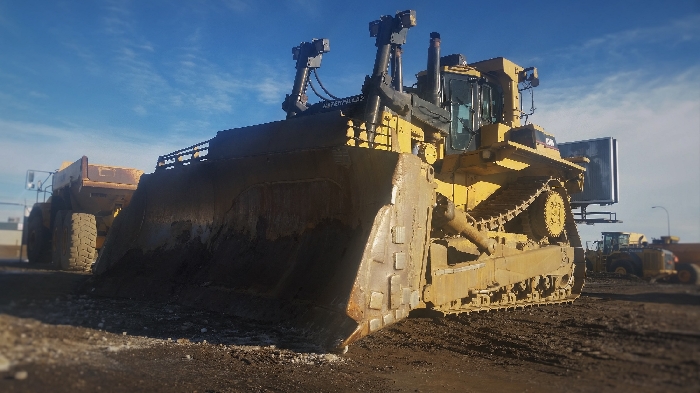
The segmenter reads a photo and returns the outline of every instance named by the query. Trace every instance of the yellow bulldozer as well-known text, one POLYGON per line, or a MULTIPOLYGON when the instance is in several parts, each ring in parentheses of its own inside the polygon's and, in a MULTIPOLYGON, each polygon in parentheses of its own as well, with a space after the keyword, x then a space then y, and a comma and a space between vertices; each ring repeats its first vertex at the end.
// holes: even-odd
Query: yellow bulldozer
POLYGON ((426 70, 418 74, 415 87, 404 87, 401 59, 409 29, 417 24, 414 10, 381 17, 368 26, 377 48, 372 74, 366 78, 360 94, 342 98, 332 97, 310 104, 306 88, 328 90, 311 82, 330 47, 327 39, 315 39, 292 48, 297 70, 293 88, 282 104, 286 120, 217 132, 214 138, 158 158, 155 172, 142 176, 130 205, 118 216, 97 261, 92 286, 96 294, 174 301, 266 321, 284 321, 307 331, 311 341, 330 350, 340 350, 364 336, 406 318, 413 309, 427 309, 447 314, 572 302, 580 295, 585 275, 584 256, 568 197, 582 190, 585 157, 561 157, 555 137, 532 124, 522 124, 521 92, 539 85, 537 69, 521 67, 503 58, 468 63, 463 55, 440 56, 440 34, 431 33, 426 70))

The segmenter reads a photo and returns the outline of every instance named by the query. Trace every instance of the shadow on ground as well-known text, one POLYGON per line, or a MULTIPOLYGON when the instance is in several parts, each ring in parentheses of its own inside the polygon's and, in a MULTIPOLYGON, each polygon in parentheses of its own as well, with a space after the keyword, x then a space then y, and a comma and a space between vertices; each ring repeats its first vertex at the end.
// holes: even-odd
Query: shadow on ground
POLYGON ((588 291, 581 296, 602 298, 604 300, 616 300, 632 302, 655 303, 662 303, 678 305, 693 305, 700 306, 700 294, 696 293, 666 293, 656 292, 636 294, 617 294, 588 291))
POLYGON ((126 332, 131 335, 160 339, 185 340, 192 342, 206 341, 215 344, 234 345, 273 346, 298 352, 323 352, 321 348, 310 344, 306 333, 278 323, 264 323, 217 312, 194 309, 177 304, 118 298, 104 298, 90 295, 89 273, 57 271, 34 267, 25 263, 0 262, 0 313, 18 317, 35 319, 44 323, 56 325, 67 325, 95 329, 120 335, 126 332))

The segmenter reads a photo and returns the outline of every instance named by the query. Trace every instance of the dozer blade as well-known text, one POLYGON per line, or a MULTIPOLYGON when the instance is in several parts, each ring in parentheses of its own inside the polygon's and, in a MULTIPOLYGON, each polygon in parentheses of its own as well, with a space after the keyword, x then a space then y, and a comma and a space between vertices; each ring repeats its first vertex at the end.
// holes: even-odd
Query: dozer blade
POLYGON ((433 170, 414 155, 346 146, 344 119, 338 114, 295 119, 222 132, 210 142, 208 160, 143 176, 130 204, 117 218, 95 267, 95 293, 100 295, 175 301, 264 321, 285 321, 306 330, 314 343, 329 350, 341 348, 367 334, 403 318, 419 303, 418 287, 427 252, 431 210, 434 203, 433 170), (298 128, 294 139, 278 142, 292 128, 298 128), (303 143, 315 144, 311 149, 303 143))

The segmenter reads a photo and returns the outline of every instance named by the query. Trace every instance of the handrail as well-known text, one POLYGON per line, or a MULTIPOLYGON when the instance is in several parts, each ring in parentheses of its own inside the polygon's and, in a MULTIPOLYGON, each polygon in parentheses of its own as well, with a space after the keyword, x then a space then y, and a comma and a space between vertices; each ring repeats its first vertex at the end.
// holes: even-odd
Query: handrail
POLYGON ((165 155, 159 156, 156 167, 156 171, 171 169, 180 166, 190 165, 194 163, 206 161, 208 152, 210 139, 182 149, 173 152, 165 155))

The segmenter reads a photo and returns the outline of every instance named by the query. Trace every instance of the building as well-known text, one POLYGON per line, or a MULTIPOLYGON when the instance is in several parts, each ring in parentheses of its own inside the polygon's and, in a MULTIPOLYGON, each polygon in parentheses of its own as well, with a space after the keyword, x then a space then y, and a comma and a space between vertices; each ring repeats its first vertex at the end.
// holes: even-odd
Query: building
MULTIPOLYGON (((20 255, 20 249, 22 242, 22 235, 23 223, 20 217, 11 217, 5 222, 0 222, 0 259, 19 259, 20 255)), ((26 251, 23 256, 26 258, 26 251)))

